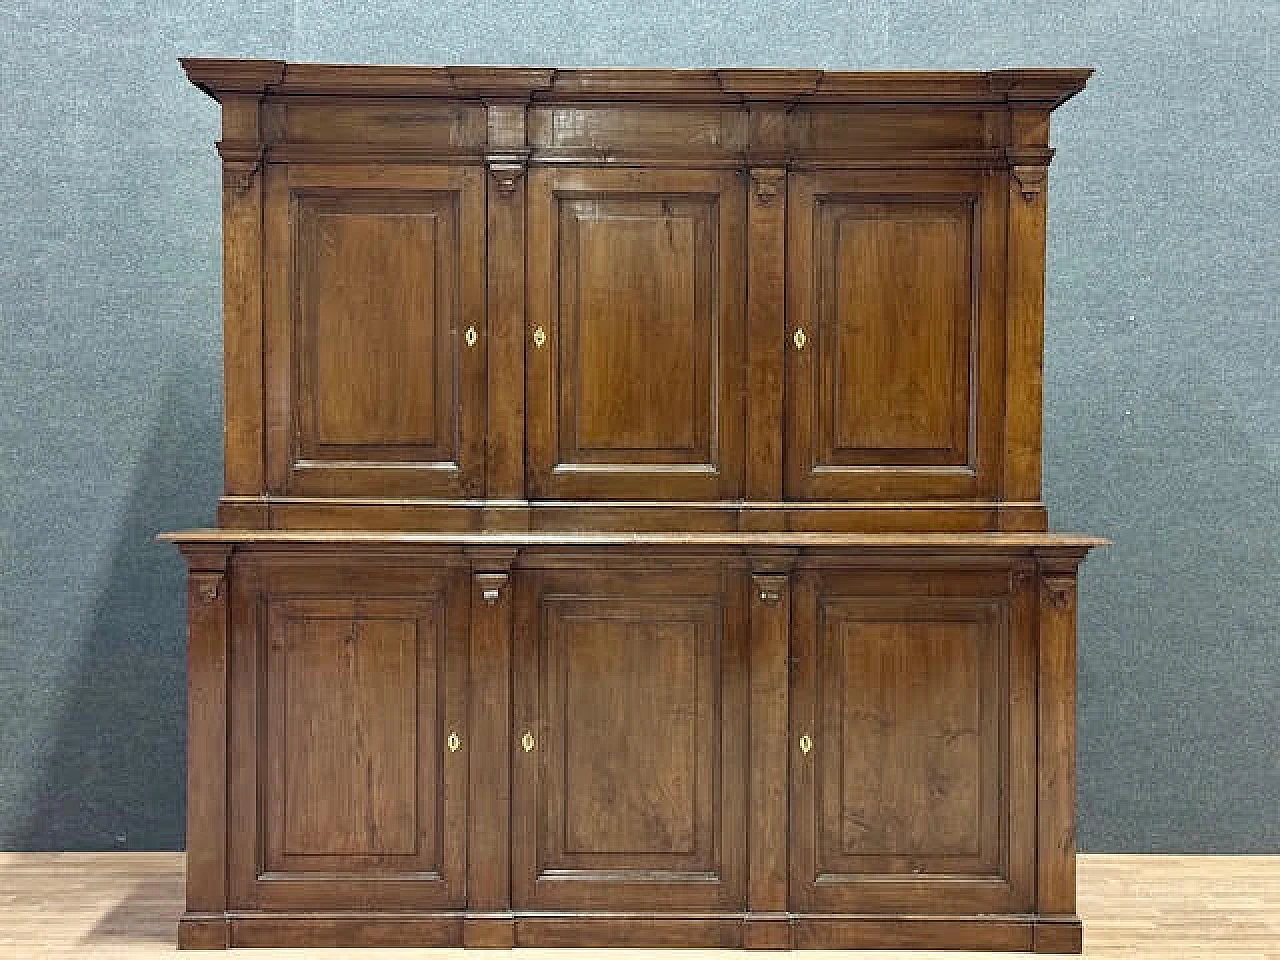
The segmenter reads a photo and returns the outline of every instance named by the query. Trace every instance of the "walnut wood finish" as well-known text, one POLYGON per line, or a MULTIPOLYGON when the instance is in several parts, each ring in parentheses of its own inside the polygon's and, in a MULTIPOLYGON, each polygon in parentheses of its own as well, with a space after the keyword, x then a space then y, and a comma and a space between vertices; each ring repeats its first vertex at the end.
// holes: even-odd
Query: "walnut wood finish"
POLYGON ((1084 86, 1089 70, 868 74, 809 71, 687 71, 344 67, 256 61, 183 60, 191 80, 223 104, 227 438, 221 524, 243 528, 514 529, 640 529, 1045 530, 1040 484, 1044 216, 1049 112, 1084 86))
POLYGON ((664 946, 1080 950, 1074 886, 1075 571, 1100 538, 1049 533, 1040 487, 1045 195, 1049 112, 1084 87, 1089 70, 901 73, 350 67, 225 60, 183 60, 190 79, 222 104, 227 467, 217 529, 168 535, 189 561, 189 871, 182 946, 664 946))
MULTIPOLYGON (((1071 802, 1058 797, 1063 758, 1037 755, 1036 724, 1069 739, 1066 708, 1044 698, 1065 683, 1058 647, 1079 560, 1098 538, 1021 534, 899 536, 784 534, 588 536, 470 535, 311 534, 222 530, 173 535, 203 584, 211 561, 226 563, 233 609, 227 675, 193 670, 193 702, 208 702, 228 682, 233 691, 225 734, 202 713, 191 762, 206 777, 205 757, 228 756, 229 826, 223 834, 205 806, 188 834, 196 898, 183 925, 185 943, 205 943, 210 917, 276 916, 282 927, 254 921, 254 942, 328 942, 332 919, 308 925, 308 911, 358 912, 369 926, 342 925, 344 942, 382 943, 378 925, 413 910, 421 943, 507 944, 938 945, 1025 949, 1037 917, 1053 924, 1054 944, 1077 928, 1069 869, 1071 802), (228 883, 225 908, 216 896, 219 875, 228 883)), ((193 616, 193 651, 220 633, 219 620, 193 616)))
POLYGON ((793 654, 798 660, 792 704, 792 897, 803 909, 844 913, 884 911, 926 912, 939 902, 960 913, 1026 912, 1031 908, 1035 786, 1034 635, 1030 628, 1029 574, 1016 567, 946 573, 870 571, 809 574, 799 579, 793 628, 793 654))

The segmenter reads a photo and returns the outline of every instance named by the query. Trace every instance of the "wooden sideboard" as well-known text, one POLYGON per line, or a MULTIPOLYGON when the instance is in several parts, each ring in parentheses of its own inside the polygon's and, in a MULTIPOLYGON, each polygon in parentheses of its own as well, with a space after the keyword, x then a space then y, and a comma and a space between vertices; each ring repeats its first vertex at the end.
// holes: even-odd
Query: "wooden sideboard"
POLYGON ((1100 538, 1049 533, 1040 480, 1045 207, 1050 112, 1085 86, 1088 69, 954 73, 340 66, 184 59, 187 76, 222 105, 226 480, 215 529, 168 534, 189 569, 188 887, 182 946, 327 945, 882 947, 1080 951, 1074 884, 1075 583, 1079 563, 1100 538))

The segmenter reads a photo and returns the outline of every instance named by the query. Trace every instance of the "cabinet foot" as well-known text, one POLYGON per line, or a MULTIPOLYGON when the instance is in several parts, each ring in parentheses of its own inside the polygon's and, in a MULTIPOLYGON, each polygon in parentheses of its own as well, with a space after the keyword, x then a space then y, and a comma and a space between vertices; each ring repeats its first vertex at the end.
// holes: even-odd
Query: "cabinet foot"
POLYGON ((177 940, 179 949, 227 949, 229 945, 229 930, 226 918, 221 915, 206 915, 187 913, 179 919, 177 940))
POLYGON ((792 950, 792 932, 790 916, 784 913, 751 913, 745 918, 743 932, 743 947, 747 949, 776 950, 792 950))
POLYGON ((1056 954, 1081 954, 1083 950, 1082 926, 1079 918, 1064 918, 1052 920, 1037 921, 1034 930, 1034 952, 1056 954))
POLYGON ((511 914, 495 914, 491 915, 467 915, 463 921, 463 945, 467 948, 502 949, 512 949, 516 943, 515 919, 511 914))

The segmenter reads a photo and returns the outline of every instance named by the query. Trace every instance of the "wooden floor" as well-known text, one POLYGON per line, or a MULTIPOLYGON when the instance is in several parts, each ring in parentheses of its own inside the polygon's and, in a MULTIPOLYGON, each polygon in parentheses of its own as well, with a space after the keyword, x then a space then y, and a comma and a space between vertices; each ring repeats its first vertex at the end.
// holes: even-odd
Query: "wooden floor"
MULTIPOLYGON (((1085 926, 1085 955, 1096 960, 1245 960, 1280 960, 1280 857, 1224 857, 1093 855, 1079 858, 1079 907, 1085 926)), ((124 960, 205 956, 204 952, 180 952, 174 950, 175 920, 182 903, 182 859, 180 854, 0 854, 0 958, 18 960, 57 958, 124 960)), ((234 950, 210 954, 217 957, 284 958, 419 958, 423 960, 476 960, 493 954, 455 950, 343 950, 234 950)), ((553 958, 635 960, 657 952, 640 950, 511 950, 512 960, 549 960, 553 958)), ((871 960, 918 958, 1030 957, 1024 954, 963 954, 881 952, 861 954, 871 960)), ((725 960, 776 954, 684 950, 668 953, 680 960, 725 960)), ((813 951, 794 955, 809 960, 855 956, 850 952, 813 951)))

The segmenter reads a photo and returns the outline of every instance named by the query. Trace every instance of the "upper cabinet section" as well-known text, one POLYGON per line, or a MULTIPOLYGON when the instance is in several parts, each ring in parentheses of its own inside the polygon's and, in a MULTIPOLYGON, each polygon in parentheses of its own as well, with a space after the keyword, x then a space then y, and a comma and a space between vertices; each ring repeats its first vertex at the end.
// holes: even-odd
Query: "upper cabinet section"
POLYGON ((224 526, 409 529, 1042 530, 1041 429, 1045 235, 1050 113, 1084 87, 1089 69, 868 73, 803 70, 670 70, 351 66, 185 59, 187 76, 222 105, 226 482, 218 519, 224 526))

